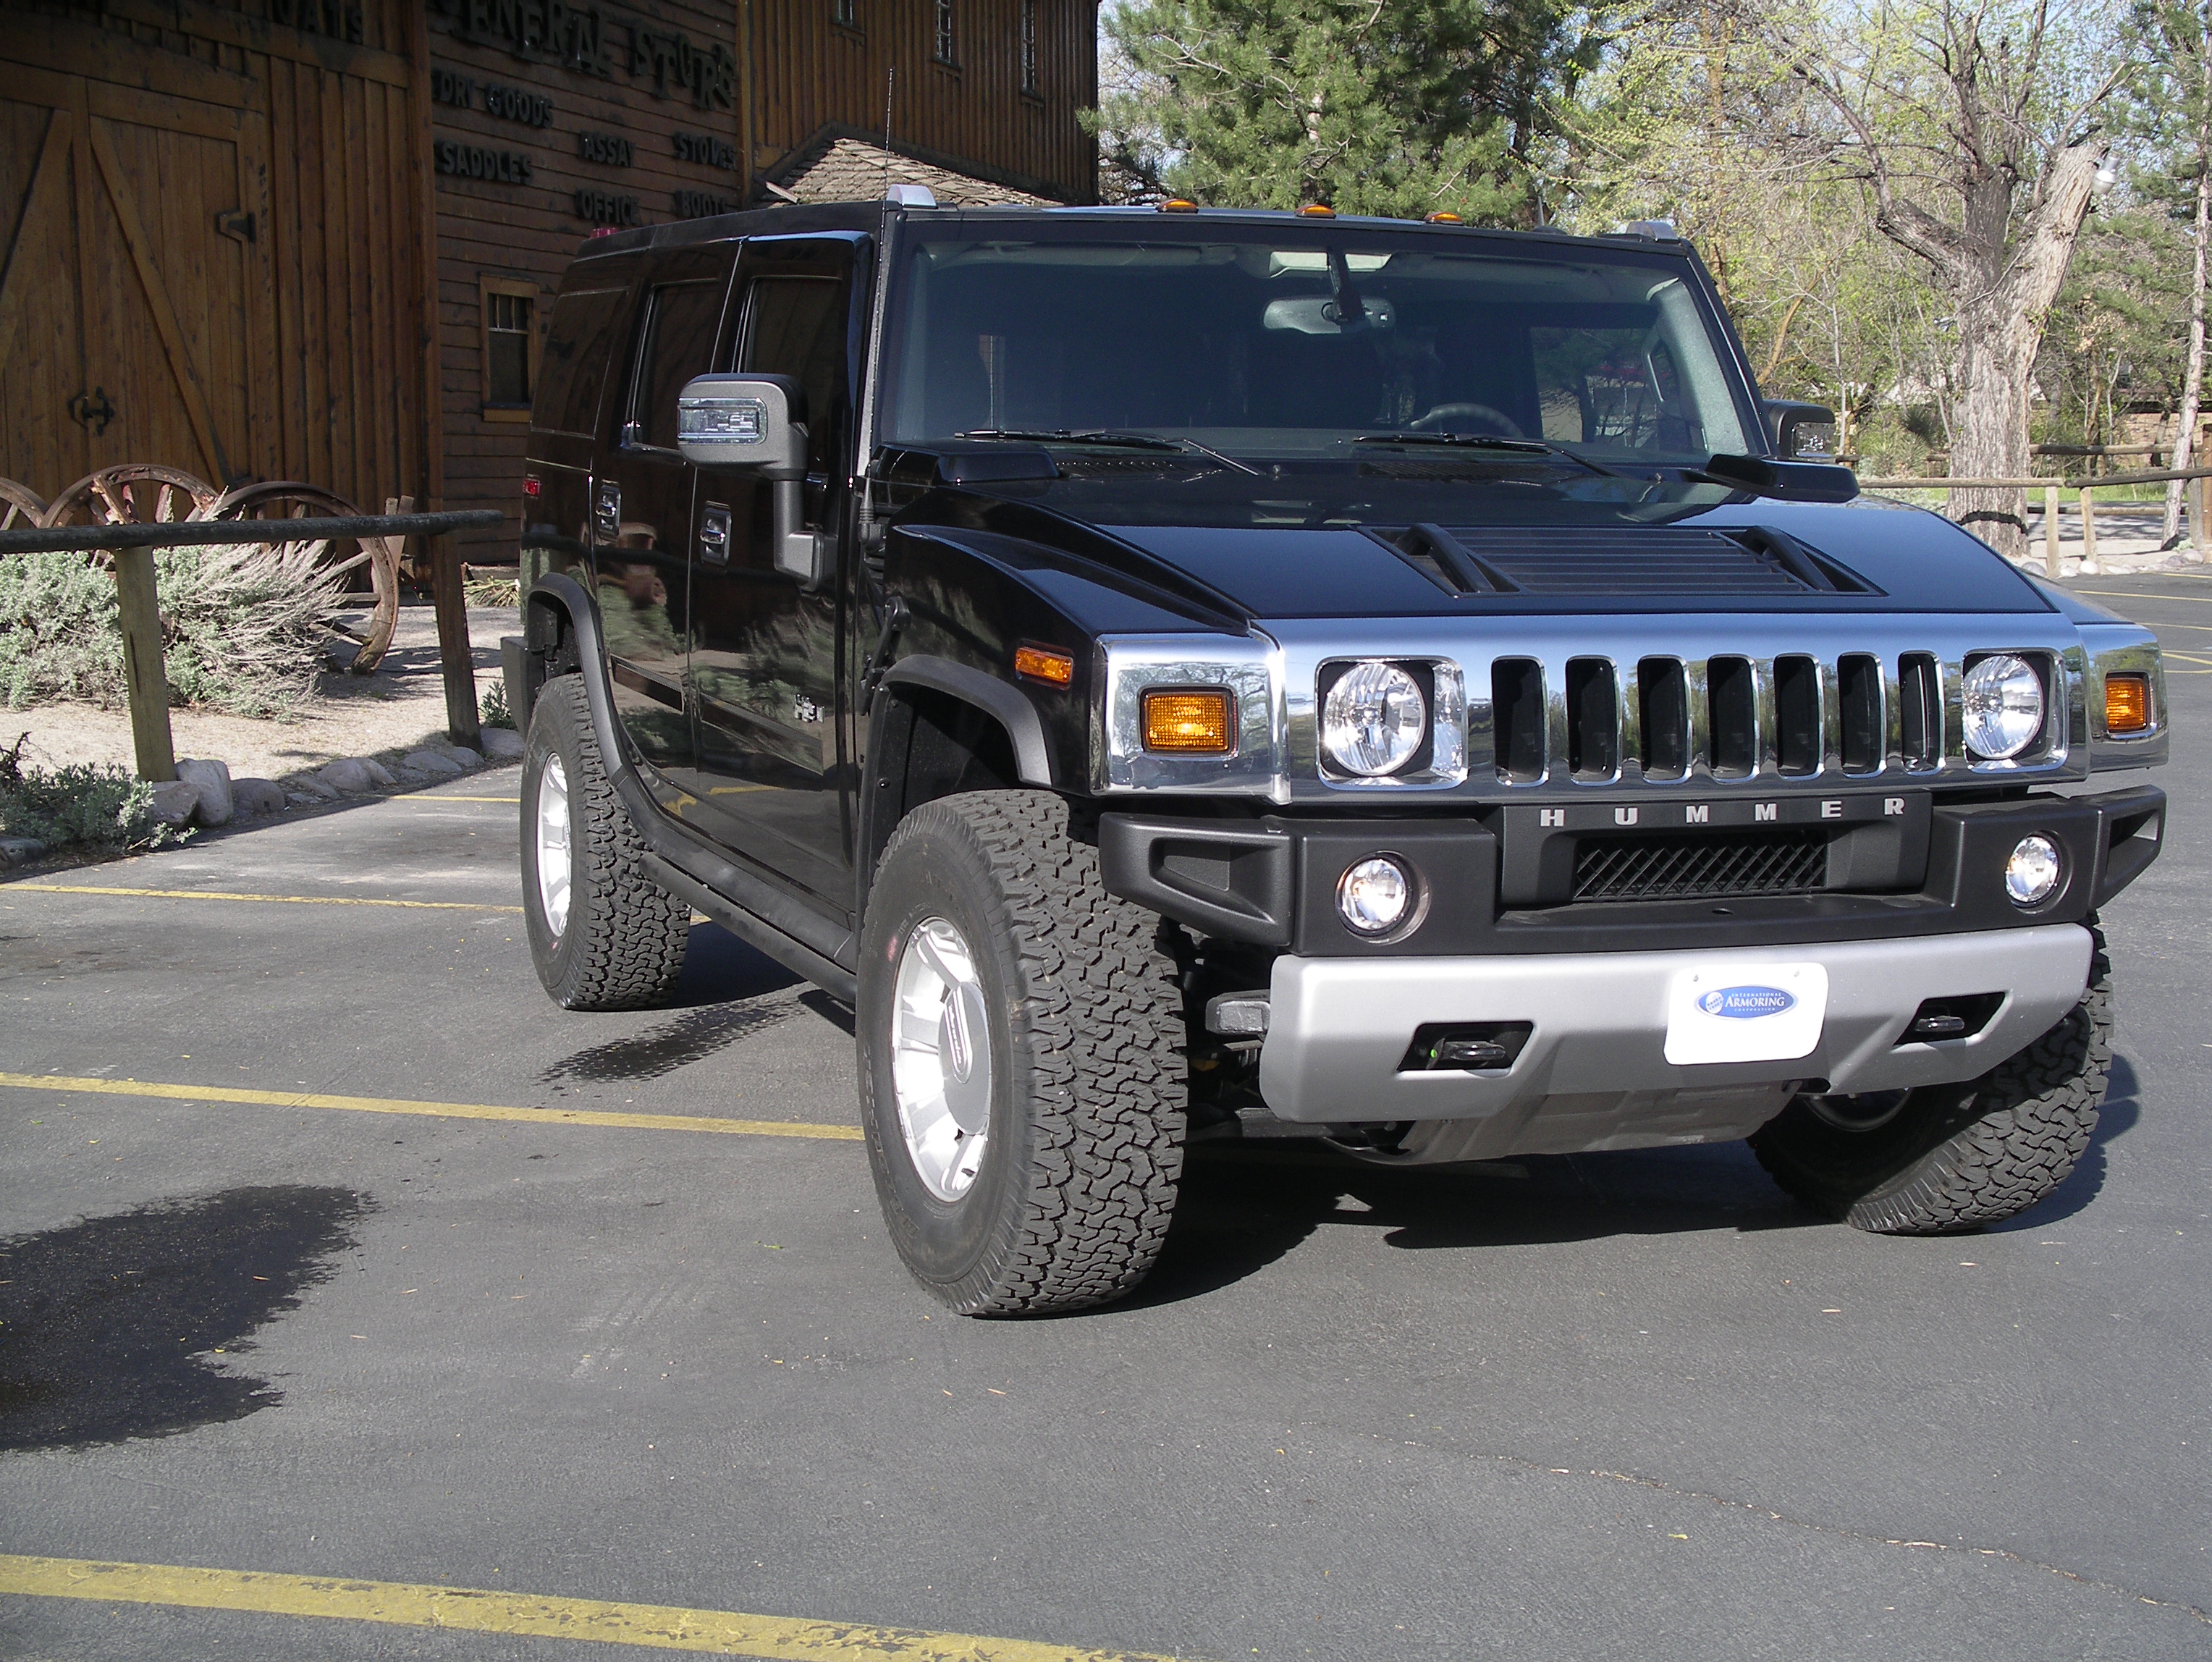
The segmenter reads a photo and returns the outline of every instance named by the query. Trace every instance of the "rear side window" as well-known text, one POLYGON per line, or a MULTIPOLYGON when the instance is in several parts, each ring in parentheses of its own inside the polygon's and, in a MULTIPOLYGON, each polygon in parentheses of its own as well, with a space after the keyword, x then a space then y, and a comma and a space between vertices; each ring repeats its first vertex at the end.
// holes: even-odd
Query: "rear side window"
POLYGON ((825 472, 842 378, 845 332, 844 280, 828 276, 777 276, 756 278, 750 285, 744 332, 737 366, 741 373, 785 374, 799 381, 805 397, 811 471, 825 472))
POLYGON ((646 315, 640 362, 629 420, 635 424, 636 441, 670 451, 677 448, 677 405, 682 388, 690 379, 710 371, 725 285, 717 280, 661 285, 652 289, 646 315))
POLYGON ((563 293, 556 300, 543 352, 533 423, 538 429, 590 437, 620 315, 623 291, 617 288, 563 293))

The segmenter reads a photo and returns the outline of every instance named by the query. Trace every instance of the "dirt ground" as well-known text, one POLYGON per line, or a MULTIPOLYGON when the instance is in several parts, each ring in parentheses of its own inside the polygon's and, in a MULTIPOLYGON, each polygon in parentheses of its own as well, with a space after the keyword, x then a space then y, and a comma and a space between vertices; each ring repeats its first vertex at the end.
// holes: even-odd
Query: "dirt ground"
MULTIPOLYGON (((170 711, 175 755, 224 761, 234 777, 270 777, 317 767, 337 758, 368 756, 447 738, 444 696, 432 607, 426 603, 403 607, 392 645, 376 673, 364 678, 333 673, 319 677, 319 698, 291 721, 244 718, 188 709, 170 711)), ((69 703, 0 712, 0 749, 26 733, 23 761, 49 767, 71 763, 134 764, 130 721, 119 693, 114 709, 69 703)), ((479 701, 499 679, 499 638, 520 631, 516 608, 470 608, 469 619, 479 701)), ((354 643, 333 637, 331 654, 349 659, 354 643)), ((346 615, 349 626, 365 628, 366 612, 346 615)))

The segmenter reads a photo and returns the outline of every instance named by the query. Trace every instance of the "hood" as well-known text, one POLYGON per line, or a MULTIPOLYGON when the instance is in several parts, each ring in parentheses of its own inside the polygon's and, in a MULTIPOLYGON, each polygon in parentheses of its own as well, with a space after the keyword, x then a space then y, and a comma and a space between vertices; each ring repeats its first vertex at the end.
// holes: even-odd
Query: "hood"
POLYGON ((1522 468, 1472 480, 1376 479, 1366 467, 1248 475, 1149 457, 1116 477, 1014 480, 942 488, 915 518, 988 529, 1077 557, 1091 569, 1118 566, 1133 583, 1209 594, 1249 618, 1686 612, 1893 612, 2051 614, 2052 604, 2031 581, 1978 539, 1934 514, 1865 499, 1842 505, 1784 502, 1721 486, 1522 468))

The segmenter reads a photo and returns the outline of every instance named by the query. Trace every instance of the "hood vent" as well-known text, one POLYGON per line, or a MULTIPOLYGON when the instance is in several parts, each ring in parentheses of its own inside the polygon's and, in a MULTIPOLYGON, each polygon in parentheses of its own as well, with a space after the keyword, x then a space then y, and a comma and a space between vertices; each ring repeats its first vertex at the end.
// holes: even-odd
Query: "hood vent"
POLYGON ((1882 593, 1858 575, 1784 533, 1764 526, 1726 532, 1670 527, 1450 527, 1421 522, 1383 540, 1416 569, 1455 596, 1471 594, 1663 596, 1817 594, 1870 595, 1882 593))

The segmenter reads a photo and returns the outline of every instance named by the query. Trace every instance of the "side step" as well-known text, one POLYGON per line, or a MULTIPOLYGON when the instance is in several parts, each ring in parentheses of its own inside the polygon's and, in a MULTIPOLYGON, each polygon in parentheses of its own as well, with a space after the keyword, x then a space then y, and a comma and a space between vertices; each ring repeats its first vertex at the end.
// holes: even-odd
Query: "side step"
POLYGON ((726 898, 658 854, 648 852, 641 858, 642 869, 653 882, 775 960, 820 987, 836 999, 850 1005, 858 998, 855 974, 726 898))

